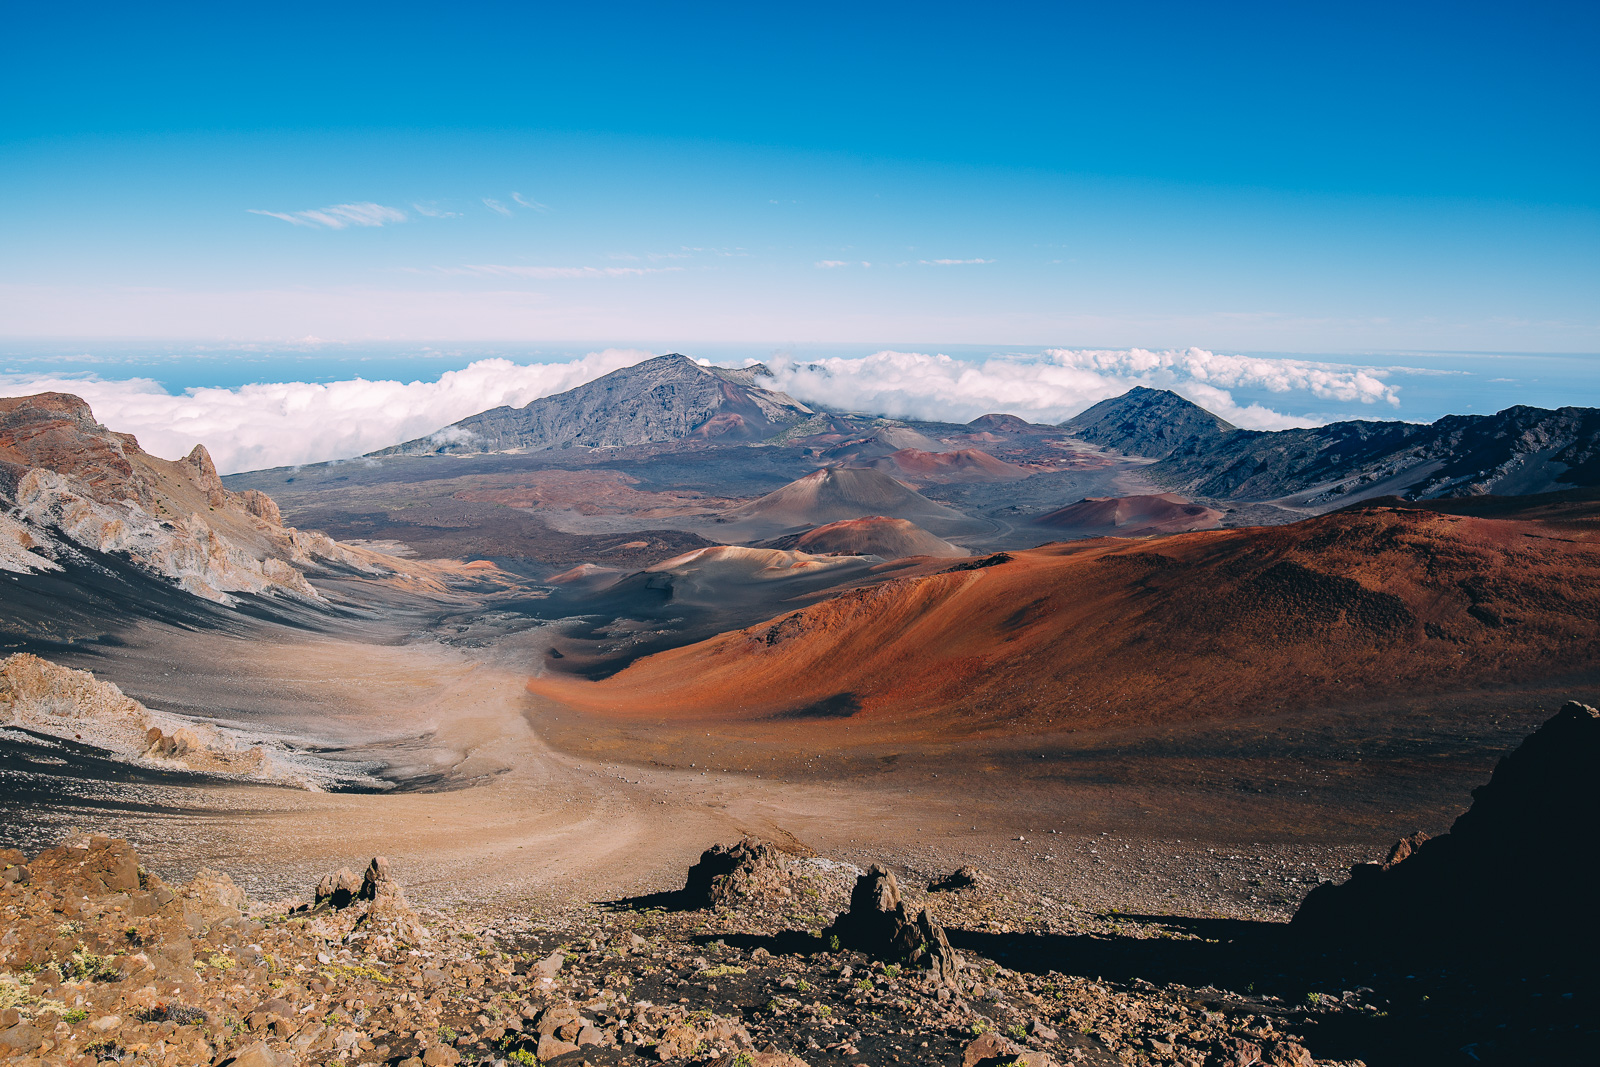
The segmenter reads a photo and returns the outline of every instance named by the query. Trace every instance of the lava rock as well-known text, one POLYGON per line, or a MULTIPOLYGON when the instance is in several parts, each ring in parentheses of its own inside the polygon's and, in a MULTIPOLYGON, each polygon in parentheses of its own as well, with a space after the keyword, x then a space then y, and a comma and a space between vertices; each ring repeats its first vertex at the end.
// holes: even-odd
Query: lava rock
POLYGON ((746 837, 733 846, 716 845, 702 853, 700 860, 690 868, 682 895, 689 907, 707 908, 755 897, 770 898, 781 897, 787 874, 787 858, 769 843, 746 837))
POLYGON ((1399 955, 1491 951, 1551 961, 1589 959, 1600 947, 1600 927, 1592 909, 1576 906, 1562 923, 1531 923, 1528 917, 1548 913, 1552 907, 1587 900, 1600 876, 1600 856, 1575 835, 1600 823, 1600 782, 1593 770, 1600 762, 1600 710, 1571 701, 1497 765, 1489 783, 1473 791, 1472 807, 1457 819, 1449 833, 1428 840, 1417 835, 1397 843, 1386 862, 1357 865, 1343 885, 1326 882, 1309 893, 1292 921, 1292 929, 1320 942, 1361 945, 1399 955))

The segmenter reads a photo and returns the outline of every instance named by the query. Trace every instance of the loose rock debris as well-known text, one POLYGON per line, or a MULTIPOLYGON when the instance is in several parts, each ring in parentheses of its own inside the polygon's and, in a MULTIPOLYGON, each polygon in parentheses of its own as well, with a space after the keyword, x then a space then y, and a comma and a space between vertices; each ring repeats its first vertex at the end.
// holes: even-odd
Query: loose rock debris
POLYGON ((309 901, 250 902, 225 874, 203 872, 187 885, 171 886, 142 867, 128 842, 98 836, 68 841, 29 860, 15 851, 0 856, 0 1058, 15 1064, 289 1067, 310 1064, 385 1064, 403 1066, 684 1063, 755 1067, 837 1064, 1312 1064, 1289 1013, 1267 1008, 1207 1010, 1186 990, 1139 988, 1061 973, 1028 974, 949 947, 934 911, 958 920, 982 902, 931 893, 913 910, 889 871, 791 860, 758 841, 706 853, 726 889, 716 907, 590 906, 487 924, 466 915, 413 910, 385 860, 374 859, 360 880, 346 870, 324 877, 309 901))

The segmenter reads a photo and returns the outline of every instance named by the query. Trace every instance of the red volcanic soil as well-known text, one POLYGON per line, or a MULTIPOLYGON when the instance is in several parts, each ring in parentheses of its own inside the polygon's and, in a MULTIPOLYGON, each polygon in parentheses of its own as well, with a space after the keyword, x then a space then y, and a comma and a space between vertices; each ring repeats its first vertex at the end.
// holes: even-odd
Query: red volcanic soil
POLYGON ((965 449, 949 452, 928 452, 908 447, 873 461, 871 466, 893 476, 912 481, 937 483, 1002 481, 1026 478, 1033 472, 1003 461, 981 450, 965 449))
POLYGON ((1087 498, 1039 517, 1032 524, 1054 529, 1077 531, 1085 535, 1101 535, 1134 536, 1163 533, 1175 533, 1218 528, 1224 512, 1193 503, 1175 493, 1121 497, 1087 498))
POLYGON ((938 537, 907 520, 877 516, 833 522, 807 531, 766 542, 765 547, 796 550, 816 555, 877 555, 887 560, 916 556, 947 557, 964 557, 970 554, 966 550, 938 537))
POLYGON ((831 732, 842 719, 863 743, 874 734, 909 741, 1183 722, 1206 717, 1368 705, 1387 700, 1561 683, 1580 696, 1600 671, 1600 545, 1539 524, 1382 507, 1346 510, 1288 526, 1179 534, 1153 544, 1104 539, 1057 544, 954 565, 943 572, 856 589, 759 625, 651 656, 600 682, 550 676, 530 680, 530 690, 599 716, 640 723, 740 721, 791 731, 808 720, 831 732))

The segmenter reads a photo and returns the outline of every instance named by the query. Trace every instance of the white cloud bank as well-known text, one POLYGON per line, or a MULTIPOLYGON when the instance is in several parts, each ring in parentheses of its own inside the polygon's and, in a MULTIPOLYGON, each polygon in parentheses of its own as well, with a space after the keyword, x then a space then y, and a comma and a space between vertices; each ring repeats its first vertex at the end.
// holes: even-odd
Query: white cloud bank
MULTIPOLYGON (((521 406, 539 397, 564 391, 654 355, 640 350, 608 349, 565 363, 521 365, 505 359, 480 360, 431 382, 349 380, 324 384, 293 382, 189 390, 174 397, 153 380, 23 376, 0 377, 0 395, 16 396, 55 390, 83 396, 104 426, 135 434, 148 452, 167 457, 183 456, 198 442, 206 445, 223 473, 349 458, 435 432, 465 417, 500 405, 521 406)), ((1397 388, 1382 381, 1383 370, 1297 360, 1228 356, 1194 348, 1161 352, 1051 349, 1036 356, 963 361, 942 355, 886 351, 867 356, 800 362, 784 358, 770 360, 779 387, 804 401, 898 417, 964 422, 988 412, 1012 413, 1037 422, 1058 422, 1136 385, 1171 388, 1239 426, 1263 430, 1314 424, 1256 404, 1238 405, 1228 390, 1246 388, 1345 402, 1398 405, 1397 388)))
POLYGON ((159 456, 177 458, 203 442, 222 473, 348 458, 430 434, 465 417, 501 405, 520 406, 542 396, 561 392, 653 356, 646 351, 609 349, 566 363, 520 365, 505 359, 482 359, 430 382, 348 380, 323 384, 296 382, 246 385, 238 388, 194 388, 174 397, 151 379, 0 378, 0 395, 16 396, 48 391, 69 392, 86 400, 103 426, 135 434, 144 449, 159 456))
POLYGON ((1264 389, 1276 393, 1302 393, 1318 399, 1398 405, 1397 388, 1381 381, 1382 370, 1299 360, 1228 356, 1191 348, 1167 351, 1050 349, 1035 357, 964 361, 941 355, 887 351, 861 358, 836 358, 805 362, 781 359, 771 362, 781 388, 799 398, 839 408, 901 417, 964 422, 989 412, 1011 413, 1038 422, 1061 422, 1092 404, 1139 386, 1172 389, 1237 425, 1255 430, 1314 425, 1316 421, 1285 415, 1259 404, 1239 405, 1227 390, 1241 388, 1264 389))

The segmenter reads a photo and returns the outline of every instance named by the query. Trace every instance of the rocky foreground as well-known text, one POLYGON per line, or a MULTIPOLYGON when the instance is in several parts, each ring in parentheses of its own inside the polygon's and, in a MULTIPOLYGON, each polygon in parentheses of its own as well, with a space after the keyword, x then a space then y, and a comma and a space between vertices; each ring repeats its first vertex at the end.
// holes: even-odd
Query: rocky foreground
POLYGON ((1592 965, 1594 852, 1570 834, 1594 826, 1600 793, 1588 771, 1600 751, 1600 711, 1572 702, 1505 760, 1449 835, 1400 842, 1385 863, 1358 866, 1345 886, 1318 888, 1293 924, 1060 911, 1046 900, 967 867, 924 887, 902 886, 893 872, 793 854, 751 839, 706 850, 679 890, 623 901, 493 916, 413 909, 386 860, 324 876, 306 899, 253 903, 226 875, 203 871, 185 886, 167 886, 122 839, 82 836, 32 857, 0 851, 0 1054, 17 1065, 125 1063, 166 1067, 390 1064, 405 1067, 670 1063, 765 1067, 911 1063, 1043 1067, 1057 1064, 1306 1067, 1335 1064, 1588 1062, 1600 1033, 1592 965))
POLYGON ((31 859, 8 852, 0 892, 0 1054, 19 1064, 232 1064, 249 1067, 334 1063, 445 1067, 457 1064, 704 1063, 764 1067, 833 1063, 1126 1063, 1311 1065, 1314 1061, 1296 1035, 1309 1010, 1231 998, 1218 990, 1161 989, 1056 972, 1026 973, 952 950, 933 915, 985 924, 998 912, 1024 923, 1026 907, 992 897, 992 882, 963 871, 943 890, 917 894, 929 907, 908 908, 892 873, 785 856, 754 841, 708 852, 680 893, 550 916, 504 919, 489 926, 464 916, 413 910, 380 858, 360 878, 346 870, 324 878, 309 902, 251 903, 226 875, 204 872, 187 885, 169 886, 143 867, 127 842, 95 836, 68 842, 31 859))

